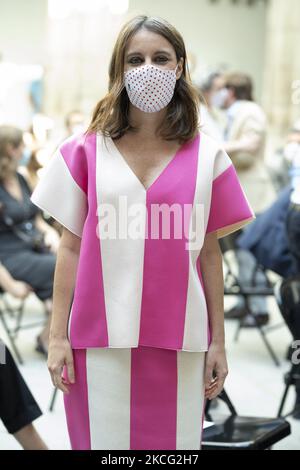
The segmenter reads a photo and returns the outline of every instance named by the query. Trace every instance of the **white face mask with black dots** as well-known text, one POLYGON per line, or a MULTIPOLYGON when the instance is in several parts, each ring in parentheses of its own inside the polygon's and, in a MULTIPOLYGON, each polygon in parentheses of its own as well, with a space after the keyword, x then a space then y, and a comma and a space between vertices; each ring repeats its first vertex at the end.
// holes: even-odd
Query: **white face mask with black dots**
POLYGON ((176 83, 176 72, 178 65, 173 69, 170 70, 162 69, 151 64, 147 64, 124 72, 124 83, 131 103, 143 112, 151 113, 159 111, 169 104, 173 96, 176 83))

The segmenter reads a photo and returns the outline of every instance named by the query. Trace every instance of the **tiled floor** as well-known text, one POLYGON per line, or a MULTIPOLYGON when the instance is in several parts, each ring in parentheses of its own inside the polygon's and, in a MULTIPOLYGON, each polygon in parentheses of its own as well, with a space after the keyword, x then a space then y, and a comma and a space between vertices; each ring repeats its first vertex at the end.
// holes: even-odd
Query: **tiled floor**
MULTIPOLYGON (((234 332, 236 327, 236 321, 226 321, 227 350, 230 374, 227 379, 226 389, 239 413, 244 415, 255 416, 275 417, 283 389, 283 375, 290 365, 284 359, 290 336, 285 326, 269 334, 269 338, 272 344, 281 360, 281 367, 276 367, 269 356, 257 332, 252 330, 243 330, 237 343, 233 341, 234 332)), ((42 356, 34 351, 35 337, 38 330, 28 330, 21 333, 18 343, 26 362, 20 369, 44 412, 43 416, 36 421, 36 425, 40 433, 51 449, 69 449, 69 444, 66 427, 61 393, 59 393, 54 412, 50 413, 48 409, 51 395, 53 391, 45 361, 42 356)), ((293 434, 275 446, 276 449, 300 449, 300 422, 290 419, 293 434)), ((27 299, 26 320, 33 320, 41 317, 41 306, 34 296, 27 299)), ((20 449, 19 445, 0 423, 0 449, 20 449)), ((272 323, 280 322, 281 319, 275 304, 271 298, 270 305, 272 313, 272 323)), ((291 391, 287 406, 292 406, 294 398, 294 391, 291 391)), ((0 337, 5 337, 0 327, 0 337)))

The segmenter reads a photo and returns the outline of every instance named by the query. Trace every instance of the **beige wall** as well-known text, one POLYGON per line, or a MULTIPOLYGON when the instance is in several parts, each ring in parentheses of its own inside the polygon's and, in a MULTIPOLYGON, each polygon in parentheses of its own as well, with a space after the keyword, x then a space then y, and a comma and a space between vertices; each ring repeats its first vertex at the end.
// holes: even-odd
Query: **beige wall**
POLYGON ((143 13, 162 16, 175 25, 183 36, 188 50, 197 56, 200 72, 207 66, 210 68, 222 63, 227 64, 233 68, 249 73, 254 79, 257 98, 261 99, 264 58, 265 34, 265 19, 266 15, 264 2, 259 2, 251 8, 243 2, 239 5, 235 5, 229 0, 220 0, 213 3, 209 0, 188 0, 184 1, 154 0, 130 0, 131 13, 143 13))
POLYGON ((266 28, 266 55, 263 100, 263 104, 266 109, 274 138, 280 138, 285 136, 288 129, 296 119, 300 119, 300 56, 299 52, 300 36, 300 0, 269 0, 268 7, 268 12, 266 28))
POLYGON ((0 0, 0 53, 3 53, 4 59, 21 64, 28 63, 44 63, 47 59, 45 47, 46 41, 47 9, 47 0, 0 0))
POLYGON ((61 117, 71 108, 80 107, 89 112, 100 97, 107 91, 107 70, 110 55, 115 38, 121 25, 126 18, 141 13, 163 16, 175 25, 183 35, 189 53, 197 57, 198 73, 222 64, 250 73, 254 77, 257 99, 261 100, 262 81, 264 58, 265 10, 264 2, 258 2, 256 6, 234 5, 228 0, 220 0, 212 4, 209 0, 188 0, 184 2, 177 0, 130 0, 130 9, 127 17, 113 16, 104 10, 97 15, 77 16, 65 21, 47 21, 47 0, 0 0, 0 47, 6 59, 22 63, 32 63, 37 62, 47 65, 47 78, 46 82, 47 96, 46 110, 52 115, 61 117))

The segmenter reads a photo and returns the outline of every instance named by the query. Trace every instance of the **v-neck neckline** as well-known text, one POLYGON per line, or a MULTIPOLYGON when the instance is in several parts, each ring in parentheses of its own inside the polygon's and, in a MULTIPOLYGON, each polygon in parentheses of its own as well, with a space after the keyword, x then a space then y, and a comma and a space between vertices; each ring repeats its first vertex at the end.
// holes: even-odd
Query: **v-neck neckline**
POLYGON ((186 142, 180 145, 180 146, 172 157, 171 159, 161 171, 147 188, 144 185, 128 163, 116 145, 112 138, 109 135, 108 138, 112 149, 118 157, 120 161, 124 164, 127 169, 132 175, 136 181, 142 189, 146 194, 150 191, 155 184, 157 184, 167 171, 177 159, 178 155, 179 155, 186 144, 186 142))

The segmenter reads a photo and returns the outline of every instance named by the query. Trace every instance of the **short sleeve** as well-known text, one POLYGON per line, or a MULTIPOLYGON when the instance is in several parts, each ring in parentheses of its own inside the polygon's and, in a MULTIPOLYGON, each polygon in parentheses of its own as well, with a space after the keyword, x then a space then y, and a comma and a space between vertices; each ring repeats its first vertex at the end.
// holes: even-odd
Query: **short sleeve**
POLYGON ((51 216, 77 236, 81 237, 88 209, 87 196, 87 164, 83 138, 76 135, 64 140, 59 146, 41 171, 42 171, 41 177, 33 191, 31 197, 31 201, 37 206, 51 216))
POLYGON ((207 228, 206 233, 217 232, 217 237, 221 238, 238 230, 256 218, 245 193, 241 185, 235 168, 230 158, 223 148, 219 148, 216 154, 214 164, 212 187, 211 200, 207 228))

